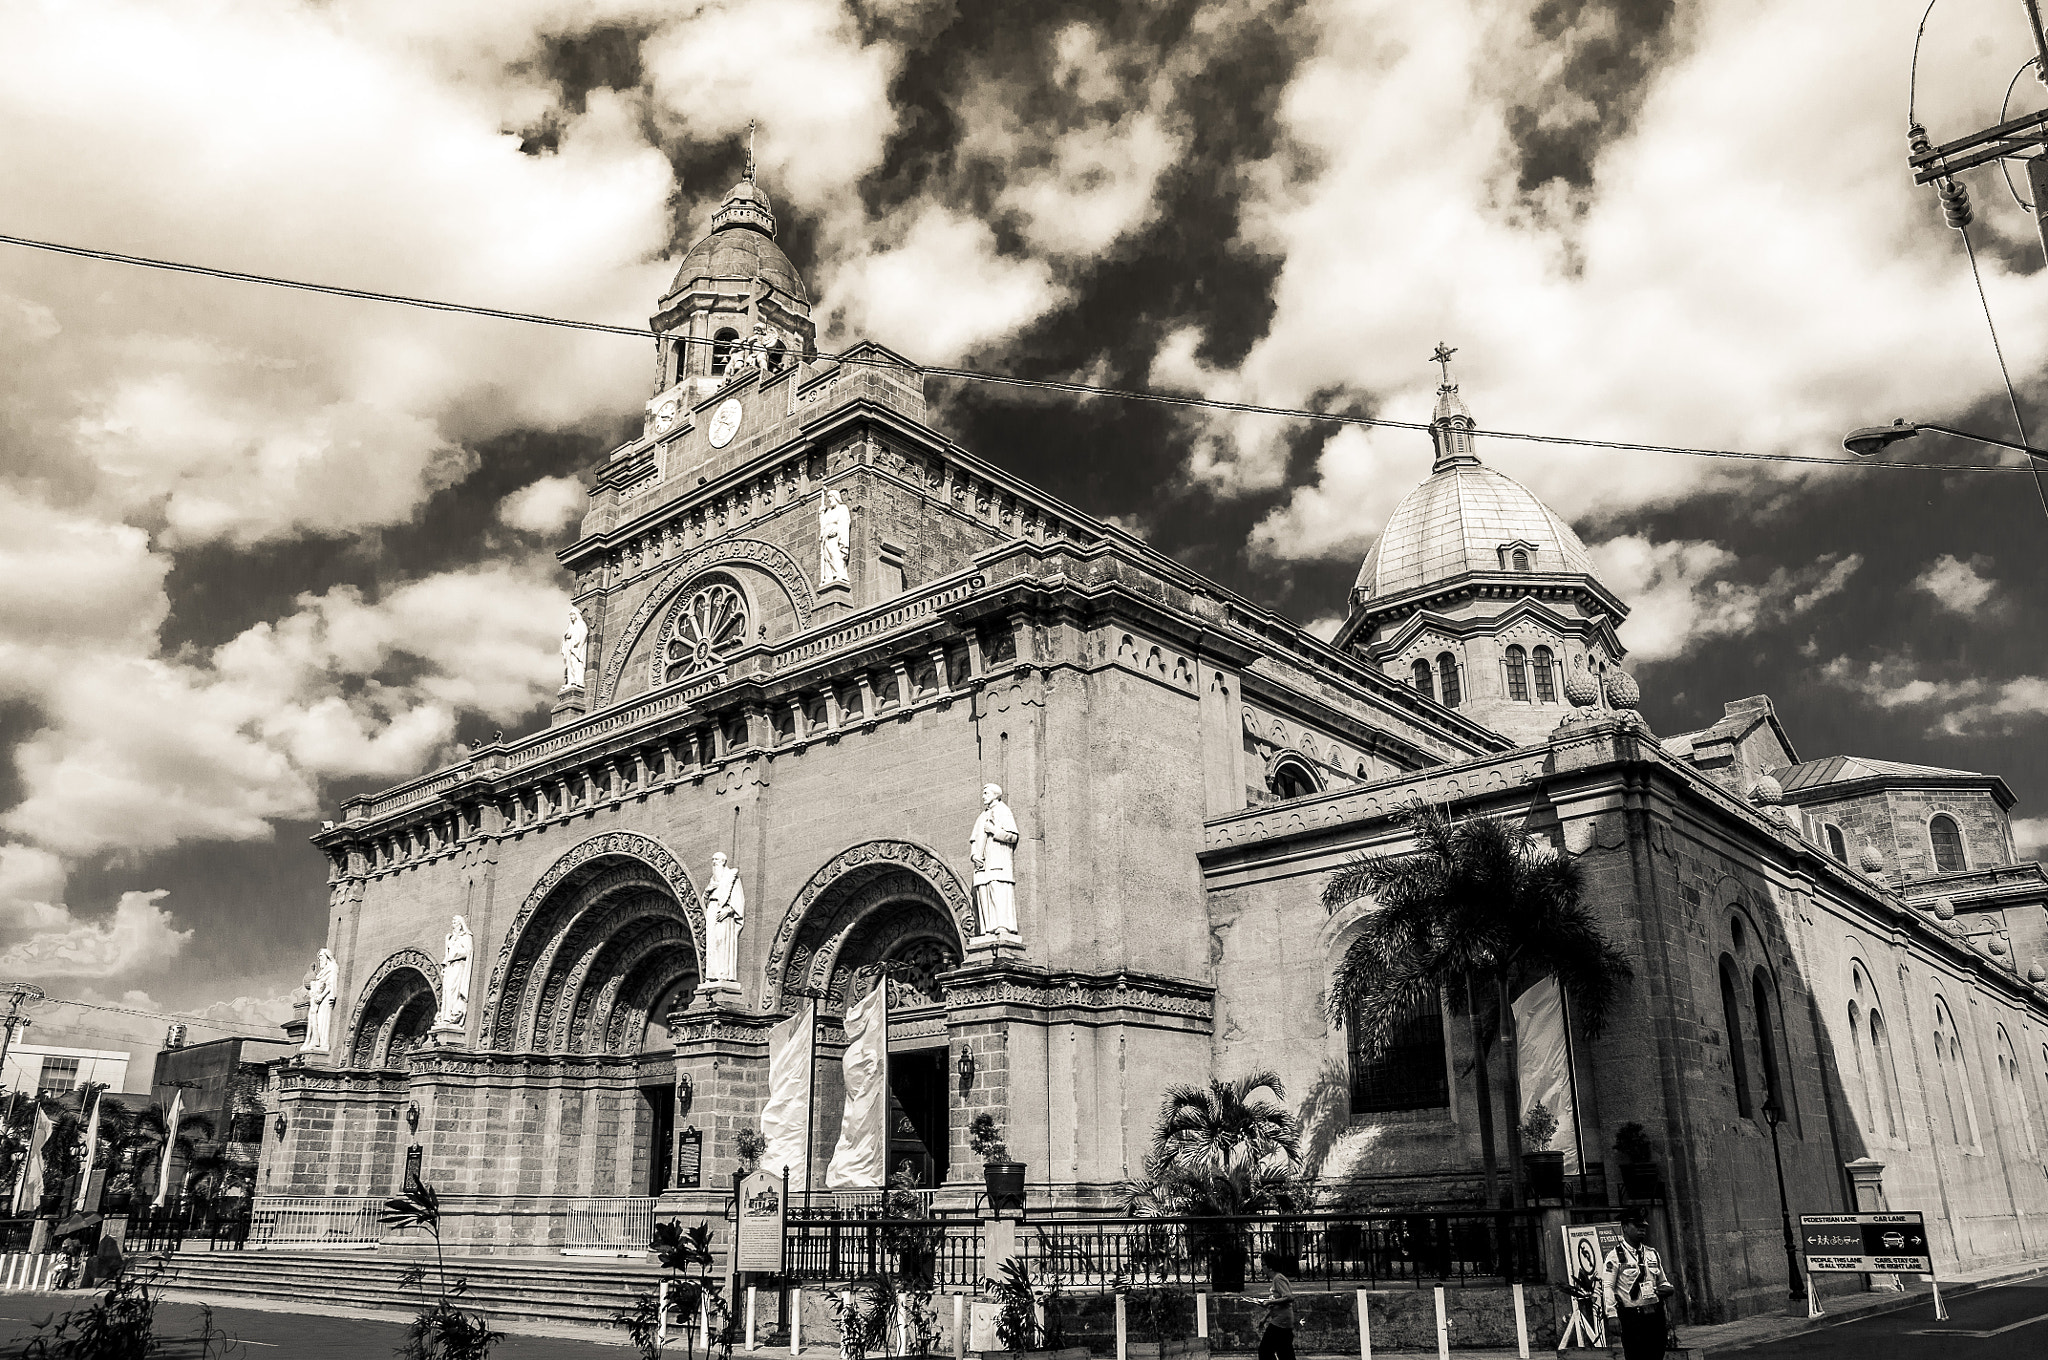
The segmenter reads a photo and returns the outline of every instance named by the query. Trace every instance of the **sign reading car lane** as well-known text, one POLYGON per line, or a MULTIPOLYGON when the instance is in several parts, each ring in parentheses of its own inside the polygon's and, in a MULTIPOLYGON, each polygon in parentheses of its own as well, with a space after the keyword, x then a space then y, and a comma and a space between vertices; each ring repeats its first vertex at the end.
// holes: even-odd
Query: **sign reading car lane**
POLYGON ((1933 1274, 1933 1265, 1922 1214, 1916 1212, 1827 1215, 1799 1215, 1801 1244, 1808 1272, 1902 1273, 1933 1274))

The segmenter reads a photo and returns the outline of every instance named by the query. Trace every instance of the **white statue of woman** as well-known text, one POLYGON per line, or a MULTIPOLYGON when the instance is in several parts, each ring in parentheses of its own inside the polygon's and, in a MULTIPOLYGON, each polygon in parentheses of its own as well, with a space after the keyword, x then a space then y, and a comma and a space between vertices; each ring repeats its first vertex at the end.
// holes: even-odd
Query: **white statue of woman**
POLYGON ((1017 825, 998 785, 991 783, 982 788, 984 810, 976 821, 970 839, 974 894, 980 931, 984 935, 1002 935, 1014 939, 1019 936, 1014 896, 1015 884, 1013 850, 1020 838, 1017 825))
POLYGON ((577 607, 572 603, 561 649, 564 674, 563 691, 582 688, 586 670, 586 648, 588 625, 577 607))
POLYGON ((460 1028, 466 1019, 468 994, 472 969, 473 937, 462 916, 458 915, 453 918, 451 930, 445 939, 441 999, 433 1028, 460 1028))
POLYGON ((302 1052, 329 1052, 331 1019, 336 999, 338 980, 338 967, 330 949, 320 948, 308 989, 309 1011, 306 1037, 302 1045, 302 1052))
POLYGON ((706 897, 707 937, 705 985, 737 981, 739 939, 745 917, 745 894, 736 868, 730 866, 723 852, 712 855, 712 874, 706 897))
POLYGON ((821 507, 820 520, 820 554, 819 585, 847 584, 849 580, 847 564, 850 541, 850 510, 843 505, 838 490, 829 490, 821 507))

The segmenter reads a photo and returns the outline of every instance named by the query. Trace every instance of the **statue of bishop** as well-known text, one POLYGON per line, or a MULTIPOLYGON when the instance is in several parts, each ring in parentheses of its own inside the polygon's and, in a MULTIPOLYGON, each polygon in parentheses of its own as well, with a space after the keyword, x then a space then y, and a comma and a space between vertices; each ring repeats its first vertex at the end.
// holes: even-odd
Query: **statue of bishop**
POLYGON ((1002 797, 1002 787, 991 782, 982 788, 983 811, 977 819, 970 837, 970 854, 973 867, 973 883, 978 923, 982 935, 1006 937, 1015 942, 1019 937, 1014 897, 1015 881, 1013 850, 1020 838, 1014 816, 1002 797))
POLYGON ((737 984, 739 940, 745 917, 745 893, 736 868, 729 864, 725 855, 721 852, 712 855, 712 872, 706 895, 707 944, 703 987, 718 987, 722 984, 737 984))

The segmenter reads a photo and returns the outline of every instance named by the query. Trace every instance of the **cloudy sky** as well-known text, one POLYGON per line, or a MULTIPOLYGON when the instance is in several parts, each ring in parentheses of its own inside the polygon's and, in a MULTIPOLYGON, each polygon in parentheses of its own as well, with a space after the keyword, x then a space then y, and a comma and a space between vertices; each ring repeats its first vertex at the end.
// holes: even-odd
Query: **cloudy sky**
MULTIPOLYGON (((1961 243, 1903 163, 1916 0, 1059 4, 375 0, 22 3, 0 7, 0 232, 251 271, 619 323, 640 323, 742 163, 744 128, 759 118, 761 172, 833 349, 864 335, 926 362, 1426 420, 1438 340, 1456 344, 1465 397, 1485 427, 1828 456, 1847 428, 1906 415, 2007 435, 2014 429, 1961 243)), ((565 589, 554 563, 594 458, 634 427, 651 365, 645 343, 143 272, 0 245, 0 972, 82 999, 264 1015, 299 982, 323 927, 322 866, 304 838, 342 797, 431 768, 462 741, 543 722, 565 589)), ((2024 843, 2048 841, 2048 667, 2040 645, 2048 523, 2027 476, 1804 468, 1492 442, 1481 451, 1570 517, 1635 615, 1623 630, 1657 730, 1705 724, 1728 698, 1771 693, 1808 758, 1842 751, 2002 771, 2020 795, 2024 843)), ((1328 630, 1379 523, 1428 468, 1425 437, 933 383, 934 421, 971 448, 1309 625, 1328 630)), ((1939 142, 1989 124, 2030 42, 2011 0, 1953 0, 1935 9, 1920 62, 1917 111, 1939 142)), ((2048 288, 2034 222, 1990 170, 1970 176, 1986 288, 2028 413, 2048 395, 2048 288)), ((1973 463, 1990 451, 1923 438, 1901 457, 1973 463)), ((2023 80, 2015 113, 2048 98, 2023 80)))

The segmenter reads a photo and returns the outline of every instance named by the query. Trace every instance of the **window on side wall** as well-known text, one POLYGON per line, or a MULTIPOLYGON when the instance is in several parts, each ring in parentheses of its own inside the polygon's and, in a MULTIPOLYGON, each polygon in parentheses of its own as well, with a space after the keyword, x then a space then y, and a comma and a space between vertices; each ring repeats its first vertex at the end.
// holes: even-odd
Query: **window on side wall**
POLYGON ((1412 1010, 1396 1024, 1386 1046, 1374 1056, 1364 1057, 1357 1042, 1357 1024, 1348 1025, 1351 1089, 1350 1111, 1354 1115, 1449 1107, 1449 1087, 1441 1008, 1435 1001, 1412 1010))

